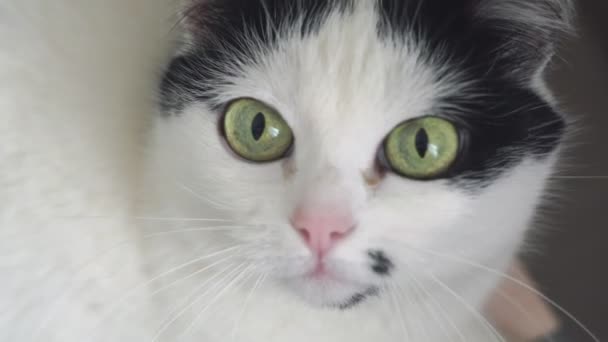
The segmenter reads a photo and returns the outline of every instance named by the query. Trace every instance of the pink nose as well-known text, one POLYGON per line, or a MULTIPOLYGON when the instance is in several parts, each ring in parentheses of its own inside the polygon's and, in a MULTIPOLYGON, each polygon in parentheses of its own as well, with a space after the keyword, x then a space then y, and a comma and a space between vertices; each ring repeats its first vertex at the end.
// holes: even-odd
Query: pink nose
POLYGON ((300 208, 294 212, 291 222, 293 227, 300 235, 310 250, 320 257, 322 257, 338 243, 350 234, 354 227, 352 215, 344 210, 333 210, 329 208, 310 210, 312 209, 300 208))

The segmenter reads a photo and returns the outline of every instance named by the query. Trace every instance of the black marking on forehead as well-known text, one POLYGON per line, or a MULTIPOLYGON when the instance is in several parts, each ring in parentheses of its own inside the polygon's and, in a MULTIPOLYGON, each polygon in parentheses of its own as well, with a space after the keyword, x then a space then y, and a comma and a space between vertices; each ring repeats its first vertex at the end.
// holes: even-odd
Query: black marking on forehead
POLYGON ((531 91, 515 87, 507 82, 495 84, 491 82, 481 82, 479 86, 484 92, 484 97, 471 101, 464 94, 445 100, 459 107, 459 111, 443 113, 459 123, 466 131, 465 151, 461 159, 452 173, 452 177, 458 185, 473 182, 477 185, 487 185, 495 178, 519 163, 526 157, 543 158, 552 152, 559 144, 566 128, 565 122, 561 115, 542 99, 531 91))

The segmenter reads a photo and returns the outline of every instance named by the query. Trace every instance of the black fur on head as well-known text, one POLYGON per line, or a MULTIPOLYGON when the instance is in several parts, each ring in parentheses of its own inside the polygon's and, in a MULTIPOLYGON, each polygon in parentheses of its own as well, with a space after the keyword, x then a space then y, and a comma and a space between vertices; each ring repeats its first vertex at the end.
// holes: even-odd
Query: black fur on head
POLYGON ((486 58, 499 68, 506 64, 505 71, 511 76, 526 80, 544 65, 553 52, 556 43, 564 33, 570 32, 572 28, 573 8, 572 0, 189 0, 183 12, 183 26, 192 49, 201 44, 218 45, 225 48, 241 45, 247 36, 269 42, 277 38, 276 32, 297 22, 302 26, 302 33, 307 34, 322 24, 324 17, 333 10, 348 10, 358 1, 375 1, 383 19, 381 31, 400 34, 415 32, 430 43, 441 47, 446 38, 463 40, 463 47, 467 46, 467 40, 475 40, 477 46, 486 46, 484 51, 470 51, 471 55, 486 58))

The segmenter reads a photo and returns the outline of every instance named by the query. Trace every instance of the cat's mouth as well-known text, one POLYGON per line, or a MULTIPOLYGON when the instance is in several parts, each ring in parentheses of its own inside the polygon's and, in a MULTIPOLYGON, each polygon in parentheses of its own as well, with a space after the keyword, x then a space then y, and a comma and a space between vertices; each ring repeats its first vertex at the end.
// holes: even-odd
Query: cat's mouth
POLYGON ((364 302, 371 297, 379 296, 380 292, 378 287, 371 287, 363 292, 354 294, 353 296, 346 301, 336 306, 339 310, 347 310, 355 307, 360 304, 364 302))
POLYGON ((374 276, 359 277, 351 274, 354 265, 330 263, 317 260, 311 262, 304 272, 286 280, 288 287, 295 291, 299 296, 315 306, 345 310, 353 308, 365 302, 369 299, 380 295, 379 278, 389 277, 394 267, 393 264, 383 251, 377 250, 371 250, 367 252, 367 256, 370 261, 367 266, 374 276))
POLYGON ((343 279, 331 273, 326 273, 322 276, 306 276, 292 279, 287 282, 288 287, 309 304, 322 308, 328 308, 344 310, 353 308, 363 303, 370 298, 379 295, 379 288, 375 285, 359 283, 351 280, 343 279))

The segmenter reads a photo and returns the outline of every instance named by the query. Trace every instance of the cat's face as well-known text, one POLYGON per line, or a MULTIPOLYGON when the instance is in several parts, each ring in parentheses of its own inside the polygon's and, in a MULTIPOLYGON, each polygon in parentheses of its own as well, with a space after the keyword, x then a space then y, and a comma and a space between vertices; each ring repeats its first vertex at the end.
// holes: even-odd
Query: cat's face
MULTIPOLYGON (((209 233, 209 239, 247 246, 247 259, 270 278, 314 304, 347 308, 391 286, 406 286, 413 281, 426 283, 430 277, 451 277, 471 269, 444 255, 457 256, 480 263, 509 257, 521 241, 552 164, 565 123, 532 88, 538 70, 550 52, 546 36, 550 27, 528 23, 530 37, 537 29, 538 51, 534 52, 510 40, 517 24, 500 17, 499 1, 297 1, 224 1, 200 1, 189 14, 189 47, 172 62, 163 86, 163 115, 155 126, 157 158, 176 181, 198 195, 184 192, 176 198, 166 198, 186 215, 233 220, 244 228, 209 233)), ((550 19, 552 1, 532 1, 527 14, 550 19)), ((501 2, 516 6, 518 1, 501 2)))

